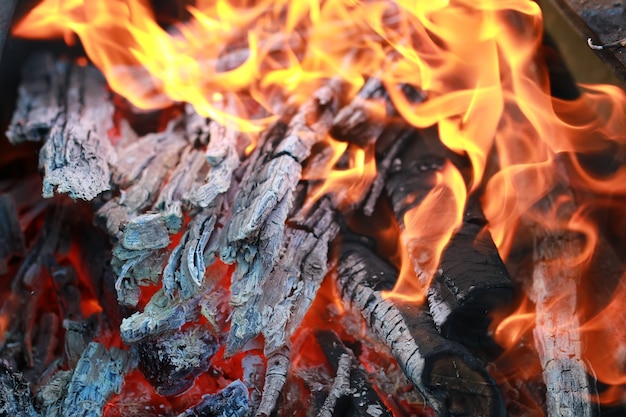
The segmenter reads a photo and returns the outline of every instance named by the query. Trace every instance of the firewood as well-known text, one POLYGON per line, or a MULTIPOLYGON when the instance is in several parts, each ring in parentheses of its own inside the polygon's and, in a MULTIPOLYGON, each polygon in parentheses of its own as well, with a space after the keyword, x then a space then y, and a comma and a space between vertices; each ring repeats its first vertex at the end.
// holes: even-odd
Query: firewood
POLYGON ((46 215, 45 221, 34 242, 24 258, 11 282, 11 295, 4 300, 0 312, 0 316, 13 318, 8 324, 7 328, 0 335, 0 352, 5 348, 8 342, 12 342, 18 345, 20 352, 26 359, 26 363, 31 367, 35 366, 32 349, 32 325, 36 317, 37 305, 37 299, 41 296, 44 284, 42 271, 47 260, 53 259, 61 239, 61 230, 67 214, 61 207, 56 207, 46 215))
MULTIPOLYGON (((535 303, 536 318, 533 333, 546 387, 546 412, 549 417, 568 415, 585 417, 593 415, 592 398, 594 391, 587 376, 586 366, 582 356, 583 348, 580 331, 580 324, 577 312, 577 289, 582 277, 584 266, 579 263, 574 265, 571 264, 584 250, 584 238, 575 232, 563 230, 549 230, 539 225, 534 225, 534 236, 532 286, 529 295, 535 303)), ((568 198, 567 203, 559 203, 559 220, 566 219, 574 213, 575 207, 570 190, 558 184, 538 205, 554 208, 560 196, 568 198)))
POLYGON ((199 326, 194 326, 169 334, 163 335, 151 340, 147 340, 135 345, 139 358, 139 368, 147 379, 160 395, 166 396, 177 395, 188 389, 193 383, 195 377, 207 371, 213 356, 217 351, 219 346, 215 336, 205 329, 199 326))
POLYGON ((137 312, 127 318, 123 319, 120 328, 120 333, 123 341, 127 344, 132 344, 181 328, 185 323, 193 321, 198 318, 199 314, 198 307, 201 297, 200 295, 190 299, 178 300, 174 302, 166 295, 162 289, 156 292, 142 312, 137 312))
POLYGON ((106 349, 102 344, 91 342, 79 360, 67 387, 67 391, 63 403, 63 415, 74 415, 100 417, 106 404, 114 393, 119 393, 126 373, 131 365, 130 356, 128 352, 116 348, 106 349))
POLYGON ((110 189, 110 173, 109 164, 115 161, 116 153, 108 137, 108 131, 112 126, 113 106, 110 100, 105 79, 99 71, 90 65, 84 66, 54 60, 49 53, 32 56, 30 63, 24 67, 24 82, 20 90, 17 109, 7 135, 13 143, 28 140, 44 140, 39 159, 39 165, 43 173, 43 197, 51 197, 55 192, 66 193, 73 199, 91 200, 102 192, 110 189))
POLYGON ((324 199, 301 221, 291 219, 285 229, 280 255, 270 275, 261 281, 256 293, 249 298, 248 304, 241 306, 240 311, 247 320, 241 321, 232 320, 227 349, 234 351, 240 348, 244 343, 262 333, 265 339, 265 352, 270 354, 289 344, 289 338, 298 327, 312 302, 327 271, 329 245, 339 229, 335 221, 335 213, 329 199, 324 199))
POLYGON ((356 416, 366 417, 373 415, 381 417, 391 417, 392 414, 381 400, 376 391, 371 385, 369 376, 363 368, 358 365, 357 359, 352 351, 347 348, 341 341, 335 332, 331 331, 316 331, 315 336, 326 357, 339 375, 339 360, 344 355, 348 355, 351 359, 351 368, 349 378, 349 388, 348 397, 352 406, 350 411, 356 416))
POLYGON ((334 414, 336 405, 339 399, 343 397, 351 394, 350 377, 352 362, 351 357, 347 354, 343 353, 338 360, 336 375, 327 397, 318 413, 318 417, 332 417, 334 414))
MULTIPOLYGON (((443 252, 438 269, 427 294, 428 304, 436 326, 446 337, 471 345, 478 345, 489 343, 486 336, 489 323, 488 313, 498 307, 506 306, 512 298, 512 292, 509 275, 486 227, 486 221, 477 202, 470 197, 467 203, 462 225, 443 252)), ((462 157, 451 152, 441 144, 433 130, 416 133, 412 138, 407 140, 407 146, 398 155, 399 162, 388 176, 387 188, 397 220, 402 224, 406 212, 420 203, 435 184, 437 174, 447 161, 452 161, 463 170, 466 165, 462 157)))
POLYGON ((31 56, 23 66, 21 76, 22 80, 18 90, 18 97, 11 123, 6 133, 7 137, 11 143, 16 144, 26 141, 41 141, 46 139, 56 119, 65 110, 64 98, 67 93, 67 75, 71 64, 66 61, 56 60, 52 53, 39 53, 31 56))
MULTIPOLYGON (((232 353, 243 345, 250 334, 245 328, 245 323, 251 320, 250 300, 257 297, 277 261, 282 243, 287 218, 292 205, 294 192, 301 177, 302 163, 309 155, 312 146, 326 135, 337 107, 335 87, 332 83, 317 92, 311 100, 301 106, 287 126, 279 122, 267 131, 261 143, 253 153, 232 207, 232 216, 225 227, 225 243, 221 251, 221 259, 227 263, 237 262, 237 266, 232 278, 231 290, 232 322, 235 326, 229 335, 228 352, 232 353)), ((253 322, 252 326, 258 328, 258 324, 253 322)), ((254 313, 258 317, 259 310, 254 313)))
POLYGON ((207 394, 203 395, 201 402, 182 413, 177 417, 199 417, 203 416, 226 417, 246 417, 250 415, 251 411, 249 404, 248 389, 240 380, 236 380, 222 390, 215 394, 207 394))
POLYGON ((8 262, 14 257, 23 254, 25 249, 24 238, 20 226, 16 204, 11 195, 7 194, 0 194, 0 275, 5 275, 8 271, 8 262))
POLYGON ((275 409, 279 398, 287 379, 287 375, 290 367, 290 350, 286 345, 282 349, 276 350, 267 356, 267 366, 265 376, 265 382, 263 388, 263 392, 260 404, 256 412, 256 416, 261 417, 269 417, 275 409))
POLYGON ((364 243, 354 238, 342 244, 337 281, 340 292, 345 302, 361 313, 370 328, 374 330, 382 342, 388 346, 406 375, 438 415, 463 415, 469 408, 475 415, 492 416, 505 416, 503 402, 495 382, 476 358, 459 343, 443 338, 436 329, 432 318, 424 308, 410 304, 383 298, 382 291, 392 289, 397 277, 397 271, 381 259, 364 243))
POLYGON ((334 138, 356 144, 363 147, 374 142, 382 132, 385 126, 385 107, 386 93, 382 82, 379 78, 371 77, 364 84, 357 94, 348 105, 341 108, 333 120, 330 133, 334 138))
POLYGON ((15 372, 0 360, 0 417, 38 417, 39 415, 33 406, 32 401, 32 396, 29 384, 25 381, 23 377, 19 372, 15 372))
POLYGON ((182 131, 174 129, 175 124, 173 122, 165 132, 149 134, 119 150, 121 157, 113 168, 114 173, 113 178, 114 183, 120 186, 121 195, 110 200, 100 208, 96 214, 96 220, 110 235, 119 239, 122 237, 122 230, 130 219, 142 213, 153 205, 165 180, 179 161, 179 157, 182 150, 187 144, 182 131))

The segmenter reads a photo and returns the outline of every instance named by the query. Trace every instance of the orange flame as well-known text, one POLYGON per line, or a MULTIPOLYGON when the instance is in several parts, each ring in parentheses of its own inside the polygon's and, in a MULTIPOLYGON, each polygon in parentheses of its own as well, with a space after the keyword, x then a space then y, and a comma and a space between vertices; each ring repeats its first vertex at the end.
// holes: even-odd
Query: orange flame
POLYGON ((400 274, 397 283, 392 291, 383 293, 387 297, 391 297, 407 301, 422 303, 439 264, 441 254, 455 231, 461 226, 467 191, 463 178, 455 166, 448 162, 438 174, 436 184, 420 204, 407 212, 404 217, 404 228, 401 234, 402 244, 402 262, 400 274))

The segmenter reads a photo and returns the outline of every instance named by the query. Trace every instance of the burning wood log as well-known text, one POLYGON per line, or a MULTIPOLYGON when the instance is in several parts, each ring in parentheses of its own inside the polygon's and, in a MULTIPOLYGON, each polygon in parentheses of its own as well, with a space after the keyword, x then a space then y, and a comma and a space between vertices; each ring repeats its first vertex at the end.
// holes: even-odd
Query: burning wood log
POLYGON ((51 197, 55 189, 59 193, 67 193, 73 199, 91 200, 102 192, 110 189, 110 172, 109 165, 115 161, 116 155, 107 135, 112 125, 113 106, 110 101, 106 83, 101 73, 92 66, 83 66, 55 60, 52 54, 36 54, 24 68, 23 83, 20 88, 17 108, 6 136, 14 143, 30 140, 45 140, 40 155, 39 165, 44 174, 43 187, 43 197, 51 197))
MULTIPOLYGON (((534 333, 535 343, 543 371, 543 376, 546 387, 546 412, 549 417, 572 415, 584 417, 594 415, 591 400, 594 391, 587 376, 586 366, 582 357, 583 349, 577 312, 577 289, 582 277, 584 266, 576 260, 584 250, 584 237, 575 232, 564 230, 550 230, 535 224, 533 259, 534 264, 530 297, 535 303, 536 316, 534 333)), ((571 192, 558 184, 540 204, 548 205, 547 210, 558 210, 558 221, 569 218, 575 210, 571 192), (557 201, 560 197, 567 197, 566 203, 557 201)))
MULTIPOLYGON (((486 228, 486 220, 477 202, 470 197, 467 205, 461 229, 453 236, 442 255, 438 270, 431 284, 427 297, 430 310, 435 324, 444 336, 471 345, 490 344, 486 337, 489 321, 488 312, 498 307, 506 306, 513 296, 509 276, 489 232, 486 228)), ((406 141, 407 145, 398 155, 398 163, 391 172, 387 180, 387 188, 397 220, 402 224, 406 212, 419 204, 434 185, 437 172, 441 170, 447 160, 453 161, 457 166, 465 166, 463 158, 446 149, 436 137, 435 132, 431 130, 418 133, 406 141)))
POLYGON ((349 384, 349 389, 346 394, 351 404, 351 411, 354 415, 364 417, 374 415, 382 417, 391 417, 392 415, 380 398, 370 383, 368 375, 361 367, 357 365, 357 359, 352 351, 343 345, 337 334, 332 331, 316 331, 315 336, 325 355, 339 376, 340 362, 344 355, 350 357, 349 384))
POLYGON ((403 371, 438 415, 464 415, 469 408, 477 415, 490 416, 505 416, 504 405, 496 384, 477 359, 460 344, 442 337, 436 329, 431 316, 423 308, 383 298, 382 291, 392 290, 398 274, 393 268, 374 254, 367 244, 355 238, 343 242, 337 280, 340 292, 346 303, 358 310, 378 336, 391 350, 403 371))
POLYGON ((221 252, 221 259, 228 263, 236 262, 237 266, 232 278, 231 290, 232 322, 238 325, 229 334, 227 352, 232 353, 236 351, 260 330, 259 312, 252 314, 248 305, 264 285, 277 261, 282 242, 286 222, 293 200, 296 187, 301 177, 302 163, 309 155, 312 146, 323 138, 328 131, 337 108, 336 88, 332 84, 319 90, 310 101, 304 104, 292 118, 287 127, 281 121, 268 130, 261 145, 254 151, 241 183, 239 191, 232 207, 232 216, 225 228, 225 244, 221 252))

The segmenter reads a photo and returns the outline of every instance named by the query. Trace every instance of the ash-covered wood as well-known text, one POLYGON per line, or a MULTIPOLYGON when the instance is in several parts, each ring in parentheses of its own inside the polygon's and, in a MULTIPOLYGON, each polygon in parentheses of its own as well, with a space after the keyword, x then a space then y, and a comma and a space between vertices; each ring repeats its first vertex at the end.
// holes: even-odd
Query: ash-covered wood
POLYGON ((288 340, 300 323, 311 304, 327 271, 329 245, 339 229, 334 219, 336 215, 329 199, 324 199, 300 222, 296 219, 290 220, 285 228, 280 256, 270 274, 260 280, 259 287, 255 288, 255 292, 239 310, 245 319, 241 321, 232 320, 228 346, 228 350, 237 351, 244 343, 262 333, 265 338, 265 352, 270 354, 289 344, 288 340))
MULTIPOLYGON (((586 366, 582 356, 583 346, 579 318, 577 313, 578 301, 578 290, 585 267, 578 259, 583 252, 585 244, 583 236, 577 232, 557 229, 550 230, 541 225, 535 225, 534 232, 532 287, 529 294, 535 305, 535 327, 533 331, 537 352, 541 363, 546 390, 546 412, 548 417, 559 417, 568 415, 585 417, 593 415, 592 398, 595 393, 587 375, 586 366)), ((576 211, 570 190, 559 185, 538 204, 546 206, 546 210, 554 210, 558 207, 557 219, 561 221, 570 217, 576 211), (556 207, 557 199, 561 200, 556 207), (567 202, 563 202, 564 196, 567 202)))
POLYGON ((102 344, 91 342, 83 353, 74 370, 72 377, 67 386, 67 390, 63 404, 62 415, 73 416, 100 417, 103 413, 103 409, 107 402, 114 393, 119 393, 126 373, 131 364, 130 356, 128 352, 116 348, 106 349, 102 344))
POLYGON ((32 399, 32 395, 29 384, 20 373, 14 371, 0 360, 0 417, 38 417, 39 415, 33 406, 32 399))
POLYGON ((139 358, 139 368, 147 379, 160 395, 166 396, 177 395, 188 389, 193 383, 195 377, 207 371, 209 367, 211 359, 218 349, 219 345, 214 335, 205 328, 194 326, 177 332, 160 336, 153 340, 144 341, 136 345, 139 358))
POLYGON ((200 417, 204 416, 221 417, 246 417, 250 415, 252 411, 249 405, 249 398, 248 389, 240 380, 236 380, 217 393, 203 395, 201 402, 178 416, 179 417, 200 417))
POLYGON ((108 131, 112 126, 113 108, 104 78, 98 70, 89 65, 83 66, 55 60, 51 54, 41 53, 33 56, 24 68, 23 83, 19 91, 18 106, 6 136, 14 143, 29 140, 45 140, 39 155, 39 165, 43 173, 43 197, 51 197, 55 192, 66 193, 73 199, 91 200, 102 192, 110 189, 110 164, 116 160, 116 153, 108 137, 108 131))
POLYGON ((352 362, 350 355, 344 353, 340 357, 336 366, 336 375, 327 397, 318 413, 318 417, 331 417, 335 414, 338 401, 342 398, 351 394, 350 377, 352 362))
MULTIPOLYGON (((302 105, 286 127, 281 121, 268 130, 260 145, 254 150, 231 209, 233 214, 225 228, 225 243, 221 251, 221 259, 228 263, 236 262, 237 266, 232 278, 231 290, 232 322, 240 326, 229 333, 228 351, 232 353, 243 345, 251 333, 245 330, 251 319, 248 305, 251 299, 258 295, 278 259, 288 214, 292 207, 295 189, 301 177, 302 163, 309 155, 312 146, 326 135, 337 109, 336 88, 331 84, 320 89, 311 100, 302 105)), ((253 322, 252 327, 258 328, 259 324, 253 322)))
POLYGON ((345 346, 335 332, 327 330, 328 331, 316 331, 315 336, 326 357, 329 361, 335 371, 339 374, 340 360, 344 355, 350 356, 349 389, 346 393, 351 407, 347 407, 346 413, 351 413, 351 415, 365 417, 371 416, 384 417, 391 417, 392 414, 381 400, 378 394, 370 383, 370 378, 363 368, 358 365, 357 359, 352 351, 345 346))
POLYGON ((265 380, 263 388, 263 392, 260 404, 256 412, 256 416, 261 417, 269 417, 275 409, 286 381, 290 366, 290 349, 286 346, 281 349, 273 352, 267 356, 267 366, 265 376, 265 380))
MULTIPOLYGON (((472 345, 480 345, 488 342, 486 333, 490 320, 487 314, 494 309, 508 305, 512 297, 510 278, 489 232, 486 228, 486 221, 477 201, 470 197, 466 206, 461 229, 457 231, 443 252, 438 269, 432 281, 427 296, 429 307, 437 328, 447 337, 472 345)), ((436 178, 446 162, 451 161, 463 171, 468 164, 461 157, 448 150, 440 142, 436 133, 432 130, 418 132, 411 138, 406 140, 407 145, 398 154, 397 161, 387 179, 387 191, 391 199, 394 212, 398 222, 402 224, 407 211, 419 205, 436 183, 436 178)), ((420 268, 414 261, 414 268, 420 268)), ((418 277, 422 273, 416 270, 418 277)))
POLYGON ((397 278, 397 271, 377 256, 363 241, 353 237, 342 245, 337 281, 341 295, 350 306, 358 310, 383 343, 388 346, 406 375, 438 415, 466 415, 468 409, 477 415, 488 416, 505 416, 504 405, 496 384, 478 360, 459 343, 443 338, 436 329, 431 316, 422 308, 409 303, 383 298, 382 291, 391 290, 397 278))
POLYGON ((50 53, 33 54, 23 67, 21 77, 21 83, 18 89, 18 97, 14 114, 6 135, 10 142, 15 144, 27 141, 41 141, 47 138, 51 128, 60 114, 64 111, 69 69, 70 63, 66 61, 58 60, 50 53))

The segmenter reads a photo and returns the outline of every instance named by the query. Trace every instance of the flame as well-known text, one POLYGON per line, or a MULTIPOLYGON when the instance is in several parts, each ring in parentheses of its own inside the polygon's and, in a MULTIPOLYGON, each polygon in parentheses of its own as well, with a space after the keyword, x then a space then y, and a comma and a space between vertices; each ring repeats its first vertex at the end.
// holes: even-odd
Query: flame
POLYGON ((330 151, 321 166, 311 168, 303 174, 303 180, 322 181, 308 197, 307 207, 319 200, 322 196, 327 195, 333 199, 334 206, 343 209, 353 206, 362 201, 370 187, 376 175, 376 164, 373 145, 364 149, 354 146, 350 146, 345 142, 339 142, 327 136, 325 143, 330 151))
POLYGON ((456 230, 461 226, 467 193, 465 182, 458 169, 448 162, 438 174, 436 184, 420 204, 407 212, 404 217, 404 228, 401 233, 402 261, 400 275, 397 282, 392 291, 383 293, 384 297, 391 297, 411 302, 423 302, 431 281, 436 272, 443 250, 456 230))

